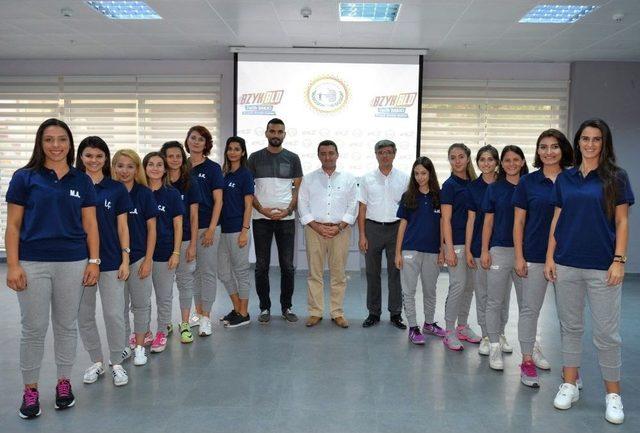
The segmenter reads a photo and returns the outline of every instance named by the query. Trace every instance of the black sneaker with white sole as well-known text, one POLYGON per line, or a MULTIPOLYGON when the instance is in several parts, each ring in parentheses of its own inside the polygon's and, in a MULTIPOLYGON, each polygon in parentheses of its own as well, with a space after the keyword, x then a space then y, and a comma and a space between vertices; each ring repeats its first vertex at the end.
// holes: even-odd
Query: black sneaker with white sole
POLYGON ((75 398, 71 386, 69 379, 63 378, 58 381, 56 388, 56 392, 55 409, 61 410, 69 408, 75 406, 75 398))
POLYGON ((37 417, 41 414, 39 399, 39 391, 35 388, 25 388, 24 391, 22 404, 17 414, 23 419, 29 419, 37 417))
POLYGON ((244 326, 250 324, 250 315, 248 314, 245 316, 240 315, 242 314, 237 313, 227 322, 225 322, 225 327, 228 328, 234 328, 244 326))
POLYGON ((228 322, 235 316, 239 314, 234 310, 236 309, 232 309, 229 313, 222 317, 220 319, 221 322, 228 322))
POLYGON ((292 312, 291 309, 285 309, 282 313, 282 317, 285 321, 290 322, 296 322, 299 320, 298 319, 297 315, 292 312))

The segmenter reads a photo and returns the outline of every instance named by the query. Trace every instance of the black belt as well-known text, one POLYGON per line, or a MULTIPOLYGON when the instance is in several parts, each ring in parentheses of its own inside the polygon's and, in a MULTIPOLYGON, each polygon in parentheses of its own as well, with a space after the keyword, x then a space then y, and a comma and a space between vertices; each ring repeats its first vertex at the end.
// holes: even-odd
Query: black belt
POLYGON ((366 219, 367 222, 370 222, 379 225, 385 226, 389 226, 393 225, 398 224, 399 220, 397 220, 393 222, 380 222, 369 219, 366 219))

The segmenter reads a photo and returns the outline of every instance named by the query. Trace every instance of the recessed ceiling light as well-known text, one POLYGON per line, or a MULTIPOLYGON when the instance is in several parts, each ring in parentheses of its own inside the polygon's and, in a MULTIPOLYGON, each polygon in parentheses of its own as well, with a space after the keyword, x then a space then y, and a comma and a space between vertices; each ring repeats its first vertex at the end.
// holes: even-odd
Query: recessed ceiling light
POLYGON ((355 2, 345 3, 341 2, 339 5, 339 15, 341 21, 362 22, 391 22, 396 21, 401 5, 400 3, 377 3, 355 2))
POLYGON ((110 19, 132 20, 153 19, 163 19, 160 15, 143 1, 131 1, 127 0, 119 1, 110 1, 93 0, 85 2, 90 6, 110 19))
POLYGON ((519 20, 520 23, 547 23, 562 24, 573 23, 579 20, 597 8, 599 6, 589 5, 554 5, 544 4, 536 6, 519 20))

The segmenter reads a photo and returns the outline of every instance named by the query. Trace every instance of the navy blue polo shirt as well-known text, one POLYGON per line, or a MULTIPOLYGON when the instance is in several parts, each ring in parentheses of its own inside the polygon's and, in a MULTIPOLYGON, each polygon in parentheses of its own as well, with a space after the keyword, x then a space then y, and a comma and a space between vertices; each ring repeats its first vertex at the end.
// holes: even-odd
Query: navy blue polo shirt
POLYGON ((147 230, 147 220, 157 217, 158 213, 157 205, 152 191, 146 186, 135 183, 129 193, 133 205, 133 209, 129 211, 128 220, 130 239, 130 263, 134 263, 146 255, 147 230))
POLYGON ((183 217, 183 241, 191 241, 191 231, 190 208, 192 204, 199 204, 202 200, 199 186, 197 180, 194 176, 190 176, 189 188, 185 190, 185 186, 181 177, 171 185, 180 192, 182 201, 185 208, 185 213, 183 217))
POLYGON ((242 231, 243 218, 245 207, 244 200, 245 196, 254 194, 254 181, 253 176, 249 170, 245 167, 241 167, 234 172, 228 172, 224 177, 223 204, 221 229, 222 233, 236 233, 242 231))
POLYGON ((76 261, 88 258, 87 236, 82 224, 82 208, 96 206, 96 192, 88 175, 70 166, 69 171, 59 180, 53 170, 45 168, 37 170, 23 168, 16 171, 12 176, 6 196, 6 202, 24 207, 24 214, 20 232, 19 259, 25 261, 58 262, 76 261))
POLYGON ((430 193, 426 194, 418 193, 416 198, 418 205, 417 209, 408 209, 401 200, 396 216, 407 221, 407 225, 402 244, 402 250, 406 250, 437 254, 440 252, 440 209, 434 209, 432 196, 430 193))
POLYGON ((475 216, 471 246, 471 252, 474 258, 479 258, 481 254, 482 231, 484 220, 484 213, 482 209, 482 204, 488 185, 481 176, 468 184, 468 189, 469 199, 467 203, 468 210, 475 212, 475 216))
MULTIPOLYGON (((613 260, 616 236, 614 219, 607 218, 604 208, 603 183, 595 170, 590 172, 584 178, 579 168, 575 167, 563 172, 557 177, 552 196, 552 204, 562 209, 554 234, 557 243, 554 256, 555 262, 562 265, 585 269, 608 270, 613 260)), ((633 205, 635 200, 627 174, 624 170, 619 170, 617 180, 617 196, 616 205, 626 204, 633 205)))
POLYGON ((553 181, 545 176, 542 169, 540 169, 522 177, 515 189, 512 200, 514 206, 526 211, 526 216, 524 232, 524 243, 523 247, 524 257, 527 262, 538 263, 545 263, 549 232, 554 212, 552 201, 553 181))
MULTIPOLYGON (((214 190, 224 188, 224 181, 222 171, 220 165, 213 161, 207 158, 204 162, 192 168, 191 173, 197 178, 197 182, 200 188, 202 202, 201 200, 199 207, 199 229, 208 228, 211 221, 214 204, 213 195, 214 190)), ((219 220, 218 225, 221 224, 219 220)))
POLYGON ((468 187, 470 181, 459 177, 452 174, 443 184, 440 196, 442 204, 452 205, 452 213, 451 222, 454 245, 464 245, 467 219, 468 204, 469 198, 468 187))
POLYGON ((173 219, 178 216, 184 216, 185 210, 180 192, 175 188, 171 186, 163 186, 159 189, 152 192, 157 204, 158 213, 156 227, 156 246, 154 252, 153 261, 164 262, 168 261, 174 249, 174 234, 173 219))
POLYGON ((122 252, 117 225, 117 217, 123 213, 127 213, 134 208, 126 188, 123 184, 105 176, 98 184, 94 184, 97 196, 97 205, 96 210, 100 239, 100 260, 101 258, 100 270, 104 272, 119 270, 122 260, 122 252))
POLYGON ((512 201, 513 193, 516 186, 505 179, 501 179, 489 185, 484 197, 482 208, 485 213, 490 213, 494 214, 494 219, 491 239, 489 247, 513 247, 514 207, 512 201))

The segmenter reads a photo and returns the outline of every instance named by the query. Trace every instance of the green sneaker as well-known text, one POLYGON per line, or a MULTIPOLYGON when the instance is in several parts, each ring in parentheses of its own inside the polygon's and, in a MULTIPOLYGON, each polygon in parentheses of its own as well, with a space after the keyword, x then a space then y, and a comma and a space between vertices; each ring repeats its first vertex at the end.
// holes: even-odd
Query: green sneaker
POLYGON ((167 324, 166 330, 167 328, 167 333, 166 331, 167 336, 172 334, 173 330, 173 324, 169 324, 168 326, 167 324))
POLYGON ((192 333, 188 322, 184 322, 179 325, 181 343, 185 344, 192 343, 193 341, 193 335, 192 333))

